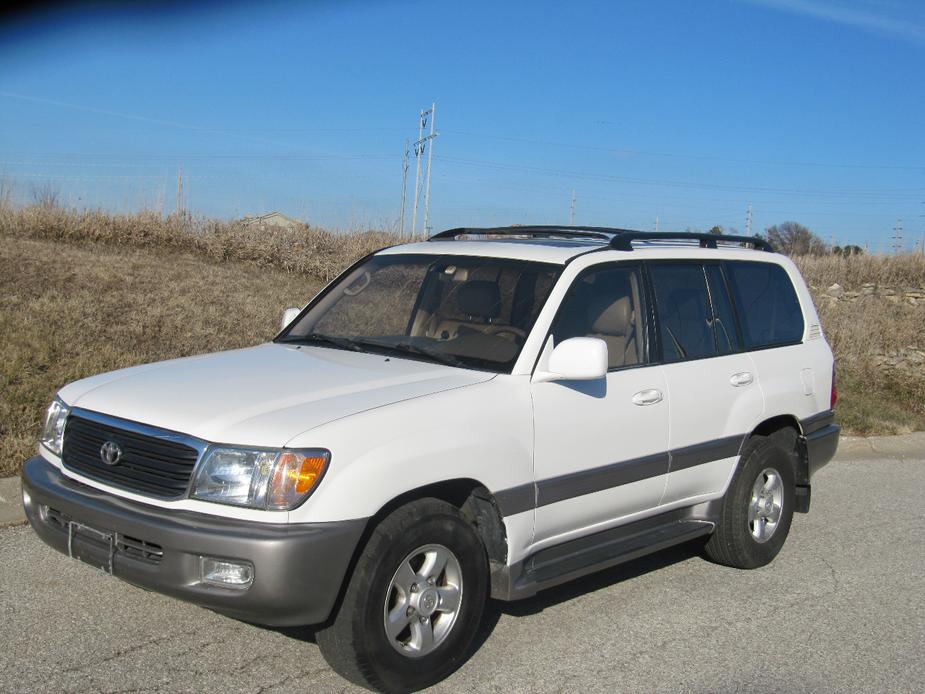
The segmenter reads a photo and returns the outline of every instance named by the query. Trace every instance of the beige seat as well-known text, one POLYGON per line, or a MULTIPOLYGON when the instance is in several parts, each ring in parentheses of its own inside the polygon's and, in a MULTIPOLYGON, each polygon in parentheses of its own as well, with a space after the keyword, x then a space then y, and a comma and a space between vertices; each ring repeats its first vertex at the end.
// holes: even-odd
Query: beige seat
POLYGON ((592 306, 592 316, 597 313, 597 317, 593 319, 591 326, 592 333, 588 336, 603 339, 608 347, 608 360, 610 368, 637 364, 639 351, 638 347, 639 337, 635 329, 635 317, 629 296, 623 296, 609 304, 603 303, 599 306, 592 306))

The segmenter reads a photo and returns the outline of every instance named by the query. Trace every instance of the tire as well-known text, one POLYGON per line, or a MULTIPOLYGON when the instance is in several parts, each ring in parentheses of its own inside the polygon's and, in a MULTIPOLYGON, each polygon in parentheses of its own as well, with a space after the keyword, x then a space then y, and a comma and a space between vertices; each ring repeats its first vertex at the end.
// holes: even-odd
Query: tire
POLYGON ((752 436, 742 451, 740 462, 722 502, 719 523, 705 546, 707 557, 720 564, 741 569, 752 569, 767 565, 776 557, 785 543, 792 521, 795 497, 793 456, 777 439, 761 436, 752 436))
POLYGON ((429 498, 409 503, 389 514, 373 531, 357 562, 333 621, 316 633, 318 646, 330 666, 347 680, 378 692, 413 692, 442 680, 463 664, 482 617, 488 590, 488 563, 485 549, 475 530, 452 504, 429 498), (391 635, 387 630, 386 620, 395 626, 391 635), (454 594, 459 598, 452 612, 454 594), (428 627, 434 641, 427 639, 428 627))

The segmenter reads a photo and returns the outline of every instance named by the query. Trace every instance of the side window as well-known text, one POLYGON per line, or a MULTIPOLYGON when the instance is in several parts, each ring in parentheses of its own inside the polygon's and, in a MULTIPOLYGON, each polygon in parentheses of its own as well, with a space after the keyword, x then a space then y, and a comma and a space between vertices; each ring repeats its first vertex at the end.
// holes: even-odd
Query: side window
POLYGON ((729 354, 740 350, 740 345, 734 315, 722 269, 719 265, 704 265, 713 311, 713 325, 717 349, 719 354, 729 354))
POLYGON ((594 269, 579 276, 570 287, 559 309, 552 332, 556 344, 573 337, 595 337, 604 340, 608 348, 608 362, 611 369, 643 363, 645 359, 645 336, 641 298, 641 282, 639 268, 630 266, 612 266, 594 269))
POLYGON ((785 270, 777 264, 758 262, 735 261, 725 263, 741 325, 746 348, 752 349, 798 342, 803 338, 804 322, 801 307, 790 279, 785 270))
POLYGON ((698 264, 685 263, 671 264, 652 263, 649 268, 654 290, 664 362, 671 362, 715 356, 717 352, 712 326, 713 318, 703 267, 698 264))

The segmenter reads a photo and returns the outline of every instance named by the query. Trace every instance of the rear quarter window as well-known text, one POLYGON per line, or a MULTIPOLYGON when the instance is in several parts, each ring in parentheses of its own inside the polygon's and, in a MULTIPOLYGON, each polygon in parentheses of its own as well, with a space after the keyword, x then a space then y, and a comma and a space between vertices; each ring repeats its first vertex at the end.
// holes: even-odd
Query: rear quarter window
POLYGON ((804 321, 802 312, 795 290, 788 274, 781 266, 769 263, 740 261, 726 262, 727 275, 741 325, 745 347, 750 350, 795 343, 801 341, 804 330, 804 321))

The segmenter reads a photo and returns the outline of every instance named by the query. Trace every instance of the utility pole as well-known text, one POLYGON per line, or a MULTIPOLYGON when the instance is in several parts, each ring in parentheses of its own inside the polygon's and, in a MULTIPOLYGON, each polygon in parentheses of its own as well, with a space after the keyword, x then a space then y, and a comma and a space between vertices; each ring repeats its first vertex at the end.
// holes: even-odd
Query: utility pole
POLYGON ((899 254, 903 247, 902 232, 902 219, 898 219, 896 225, 894 229, 893 246, 895 254, 899 254))
POLYGON ((422 145, 423 141, 423 130, 425 122, 425 112, 422 110, 419 115, 419 137, 414 146, 414 150, 416 158, 416 172, 414 196, 412 222, 411 234, 412 238, 415 236, 418 205, 419 185, 421 162, 422 145))
POLYGON ((573 189, 572 191, 570 208, 569 221, 570 226, 574 226, 575 222, 576 200, 576 191, 573 189))
POLYGON ((178 168, 177 181, 176 208, 177 217, 179 218, 183 212, 183 188, 182 167, 178 168))
POLYGON ((399 237, 403 239, 404 235, 405 206, 407 177, 409 166, 410 142, 406 139, 404 148, 402 168, 403 173, 402 182, 399 237))
POLYGON ((435 116, 436 106, 434 101, 430 111, 430 127, 427 168, 427 176, 425 194, 424 227, 424 237, 429 236, 430 232, 429 219, 430 185, 431 177, 431 171, 432 153, 435 139, 437 135, 435 131, 435 116))
POLYGON ((747 207, 746 216, 746 235, 751 237, 752 219, 752 205, 750 202, 747 207))
POLYGON ((417 161, 416 168, 415 191, 413 209, 411 234, 413 238, 416 234, 417 211, 419 204, 421 161, 425 148, 428 152, 427 185, 425 196, 425 235, 427 231, 429 208, 429 190, 431 163, 432 141, 440 134, 434 131, 433 114, 435 107, 435 102, 431 109, 426 111, 422 110, 419 115, 419 138, 414 144, 414 151, 417 161), (431 121, 431 130, 429 135, 424 136, 424 130, 429 117, 431 121), (431 145, 428 149, 428 141, 431 145))

